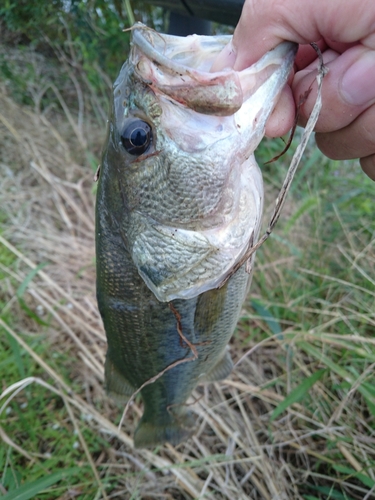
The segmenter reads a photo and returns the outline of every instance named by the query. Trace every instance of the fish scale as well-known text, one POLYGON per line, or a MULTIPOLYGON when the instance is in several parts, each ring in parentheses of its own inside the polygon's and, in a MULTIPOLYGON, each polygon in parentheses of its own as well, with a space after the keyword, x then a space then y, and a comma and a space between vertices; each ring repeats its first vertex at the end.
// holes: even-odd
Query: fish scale
POLYGON ((97 298, 108 342, 105 370, 106 387, 109 394, 123 402, 140 388, 144 411, 134 435, 135 447, 153 446, 167 442, 176 445, 191 436, 195 428, 195 420, 186 402, 197 384, 223 379, 230 374, 232 363, 227 346, 234 331, 252 276, 242 267, 221 287, 223 281, 247 249, 250 241, 256 242, 260 228, 263 202, 262 176, 252 154, 264 134, 265 123, 275 104, 292 66, 296 48, 292 43, 281 44, 244 72, 227 71, 213 74, 207 71, 216 56, 229 41, 229 37, 175 37, 159 34, 139 24, 133 28, 131 52, 114 85, 113 100, 99 178, 96 208, 97 298))

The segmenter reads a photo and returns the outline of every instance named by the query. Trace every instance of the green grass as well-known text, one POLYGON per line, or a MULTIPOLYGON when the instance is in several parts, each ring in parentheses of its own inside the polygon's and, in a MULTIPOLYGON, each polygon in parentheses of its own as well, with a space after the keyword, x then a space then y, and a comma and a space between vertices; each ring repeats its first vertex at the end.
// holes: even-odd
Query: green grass
MULTIPOLYGON (((354 164, 338 164, 318 156, 323 166, 311 179, 308 174, 293 191, 285 210, 291 215, 282 217, 275 233, 259 251, 253 285, 246 308, 233 342, 234 353, 238 360, 251 346, 254 351, 250 358, 261 367, 267 362, 272 369, 263 378, 258 397, 265 398, 268 390, 274 394, 266 424, 269 443, 293 440, 287 429, 291 426, 300 437, 309 459, 309 472, 305 482, 300 482, 299 491, 303 498, 361 498, 374 487, 375 456, 365 443, 375 433, 375 347, 374 290, 371 273, 374 260, 374 223, 362 197, 368 196, 373 185, 354 164), (353 192, 349 202, 343 192, 350 187, 353 192), (312 207, 304 202, 305 197, 316 200, 312 207)), ((67 488, 77 491, 77 499, 94 498, 99 488, 63 399, 42 385, 34 383, 25 388, 13 401, 9 402, 0 418, 3 431, 29 455, 29 459, 10 445, 2 446, 0 454, 1 485, 8 495, 44 486, 36 498, 59 498, 67 488), (52 476, 55 480, 45 486, 41 478, 52 476), (68 471, 64 477, 58 475, 58 471, 68 471), (80 468, 78 475, 74 468, 78 463, 80 468)), ((49 271, 49 266, 39 266, 33 271, 24 272, 19 283, 2 270, 2 308, 8 303, 9 287, 14 290, 14 304, 5 308, 1 318, 13 328, 18 328, 31 350, 47 362, 78 395, 82 391, 82 379, 70 371, 77 361, 72 352, 57 347, 52 354, 49 337, 53 322, 51 316, 43 316, 43 323, 36 321, 27 291, 35 280, 40 284, 38 271, 49 271), (19 300, 20 296, 25 300, 26 309, 19 300)), ((0 372, 4 387, 28 377, 38 377, 53 386, 54 382, 37 362, 29 356, 12 336, 4 331, 1 337, 0 372)), ((113 446, 97 428, 78 416, 80 431, 94 461, 102 454, 106 457, 113 446)), ((132 470, 118 476, 98 466, 102 486, 108 494, 127 478, 133 485, 133 498, 141 498, 144 490, 142 473, 132 470)), ((206 478, 212 464, 225 466, 225 461, 213 453, 206 466, 201 458, 181 463, 184 469, 197 471, 206 478)), ((18 270, 21 262, 7 249, 1 245, 0 262, 4 268, 18 270)), ((285 165, 265 173, 266 182, 271 174, 275 185, 281 182, 285 165)), ((303 447, 297 439, 292 447, 282 447, 287 456, 303 447)), ((294 474, 300 467, 297 451, 292 461, 294 474)), ((240 363, 239 372, 246 376, 246 370, 240 363)), ((260 153, 268 155, 266 143, 260 153)), ((229 399, 229 412, 236 411, 229 399)), ((94 405, 105 412, 100 401, 94 405)), ((162 469, 156 467, 152 474, 158 474, 162 469)))
MULTIPOLYGON (((320 477, 330 486, 318 488, 311 483, 306 484, 306 493, 311 487, 326 495, 318 498, 359 498, 348 494, 347 483, 374 490, 375 455, 371 452, 363 462, 355 451, 357 440, 369 438, 375 434, 375 341, 375 307, 374 244, 375 224, 370 206, 374 191, 374 184, 362 172, 355 162, 332 162, 311 149, 312 163, 307 155, 294 182, 290 202, 293 208, 289 218, 283 217, 276 232, 257 255, 259 268, 269 266, 271 256, 276 261, 264 273, 255 271, 253 291, 262 297, 261 301, 252 302, 256 315, 262 320, 253 333, 254 344, 276 335, 282 345, 284 354, 279 361, 287 370, 276 379, 280 389, 284 385, 284 399, 273 411, 270 420, 279 419, 281 426, 287 407, 291 419, 299 426, 304 427, 303 420, 308 415, 314 419, 311 428, 336 424, 346 429, 341 435, 326 441, 324 456, 311 469, 310 478, 320 477), (317 390, 309 391, 319 378, 317 390), (298 408, 292 405, 298 401, 304 405, 298 408), (351 467, 343 466, 349 460, 351 467), (363 436, 359 430, 363 424, 363 436), (285 264, 279 266, 278 259, 285 264)), ((268 167, 266 180, 271 176, 274 184, 280 183, 282 175, 275 167, 268 167)), ((261 157, 270 154, 263 150, 261 157)))
MULTIPOLYGON (((2 486, 0 497, 6 500, 34 498, 46 499, 59 498, 67 487, 86 491, 80 498, 94 498, 97 490, 90 466, 82 458, 82 447, 62 400, 41 385, 33 384, 21 392, 21 396, 6 404, 6 398, 1 400, 0 407, 3 411, 0 417, 2 432, 14 442, 20 443, 29 459, 21 453, 17 453, 5 440, 4 445, 0 447, 0 482, 2 486)), ((9 387, 13 382, 31 377, 45 378, 42 368, 21 348, 17 342, 5 329, 0 327, 0 378, 3 387, 9 387)), ((11 327, 17 326, 19 317, 26 314, 25 320, 35 326, 41 324, 36 315, 28 306, 22 307, 22 303, 5 312, 6 306, 5 297, 8 287, 16 286, 14 279, 6 283, 8 276, 3 270, 0 274, 0 318, 11 327)), ((50 353, 51 346, 45 333, 26 336, 28 345, 40 358, 50 358, 52 367, 62 367, 61 373, 68 375, 64 368, 72 364, 73 359, 59 352, 50 353)), ((108 447, 108 443, 99 435, 88 428, 83 428, 82 432, 93 456, 97 456, 108 447)), ((17 267, 19 263, 13 254, 0 244, 0 264, 9 270, 17 267)), ((33 271, 17 290, 16 297, 22 296, 35 273, 33 271)))

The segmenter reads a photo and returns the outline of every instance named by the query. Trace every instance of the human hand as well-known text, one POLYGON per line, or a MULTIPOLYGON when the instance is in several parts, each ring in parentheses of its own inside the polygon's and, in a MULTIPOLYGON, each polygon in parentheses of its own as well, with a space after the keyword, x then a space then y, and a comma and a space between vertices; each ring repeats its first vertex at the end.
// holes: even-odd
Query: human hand
POLYGON ((285 40, 293 41, 300 44, 295 63, 295 71, 266 127, 266 135, 273 137, 284 135, 292 126, 295 113, 295 105, 308 89, 313 89, 300 109, 299 124, 305 125, 315 102, 316 94, 317 54, 308 43, 315 41, 322 52, 324 62, 329 70, 324 79, 322 93, 322 110, 315 128, 317 145, 326 156, 337 160, 359 158, 363 171, 375 181, 375 0, 360 0, 353 2, 342 0, 282 0, 246 0, 239 22, 235 30, 232 42, 222 52, 215 61, 212 70, 217 71, 229 66, 239 71, 254 63, 266 52, 285 40))

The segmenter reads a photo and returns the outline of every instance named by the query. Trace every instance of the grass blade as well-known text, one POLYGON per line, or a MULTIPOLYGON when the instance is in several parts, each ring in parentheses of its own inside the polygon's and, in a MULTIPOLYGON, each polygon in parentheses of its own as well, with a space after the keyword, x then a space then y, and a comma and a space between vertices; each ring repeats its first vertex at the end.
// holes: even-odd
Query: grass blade
POLYGON ((370 489, 375 487, 375 481, 368 476, 360 472, 358 472, 351 468, 345 466, 339 465, 334 465, 333 468, 339 472, 343 473, 348 475, 348 477, 352 477, 357 479, 370 489))
POLYGON ((293 390, 289 394, 274 410, 271 416, 270 421, 274 420, 284 411, 290 406, 295 403, 302 399, 311 388, 323 375, 326 369, 320 369, 307 378, 293 390))
POLYGON ((309 485, 309 488, 313 489, 320 492, 325 495, 324 496, 324 497, 320 496, 319 498, 323 498, 327 500, 356 500, 352 497, 344 494, 332 488, 328 487, 324 487, 309 485))
POLYGON ((135 20, 134 15, 130 2, 130 0, 124 0, 125 7, 126 11, 130 26, 134 25, 135 24, 135 20))
POLYGON ((61 480, 66 478, 79 472, 81 468, 77 467, 73 467, 64 471, 59 471, 46 477, 44 477, 33 482, 25 484, 13 491, 8 492, 5 496, 2 497, 2 500, 28 500, 33 498, 37 495, 42 491, 53 485, 61 480))
POLYGON ((34 320, 39 324, 43 326, 48 326, 48 323, 44 322, 39 316, 28 307, 23 297, 30 283, 40 270, 44 268, 48 263, 41 263, 29 272, 28 274, 16 291, 16 295, 21 308, 25 311, 28 316, 34 320))
MULTIPOLYGON (((313 346, 305 342, 301 342, 300 345, 305 351, 316 358, 319 362, 324 364, 331 370, 340 376, 344 380, 352 385, 354 385, 357 379, 348 371, 333 361, 327 356, 313 346)), ((362 382, 358 387, 358 391, 362 394, 369 404, 369 409, 375 417, 375 398, 371 391, 370 392, 362 382)))
POLYGON ((16 294, 19 299, 23 296, 29 284, 38 273, 40 270, 44 268, 47 264, 46 262, 40 264, 36 267, 30 271, 24 280, 18 288, 16 294))
POLYGON ((259 315, 266 323, 269 327, 272 333, 272 334, 276 335, 281 336, 282 330, 280 325, 277 319, 273 316, 269 310, 262 305, 260 301, 254 299, 250 302, 252 306, 259 315))
POLYGON ((287 221, 284 226, 284 234, 288 234, 295 224, 299 218, 303 216, 304 214, 309 212, 319 204, 319 198, 316 196, 312 196, 307 198, 287 221))

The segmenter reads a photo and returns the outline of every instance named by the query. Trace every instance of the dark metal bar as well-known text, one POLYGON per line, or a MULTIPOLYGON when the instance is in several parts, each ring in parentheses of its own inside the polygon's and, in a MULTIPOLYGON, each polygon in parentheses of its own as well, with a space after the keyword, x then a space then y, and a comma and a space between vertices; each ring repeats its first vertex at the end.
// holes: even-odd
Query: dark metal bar
POLYGON ((149 0, 149 4, 154 4, 160 6, 173 13, 192 18, 198 18, 213 21, 223 24, 235 26, 239 19, 243 6, 244 0, 149 0))

